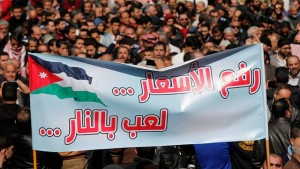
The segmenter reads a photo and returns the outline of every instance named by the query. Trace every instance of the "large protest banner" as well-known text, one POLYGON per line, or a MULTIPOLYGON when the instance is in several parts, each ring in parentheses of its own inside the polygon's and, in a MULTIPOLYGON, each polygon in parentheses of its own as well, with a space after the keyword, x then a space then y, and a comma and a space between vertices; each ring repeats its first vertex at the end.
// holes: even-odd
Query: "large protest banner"
POLYGON ((29 60, 33 138, 33 149, 47 151, 67 151, 129 147, 174 145, 219 142, 255 140, 265 138, 267 134, 266 127, 266 118, 263 53, 262 45, 253 45, 238 48, 218 53, 196 60, 187 62, 181 65, 159 70, 149 69, 132 65, 89 59, 85 59, 73 57, 65 57, 43 54, 31 54, 29 60))

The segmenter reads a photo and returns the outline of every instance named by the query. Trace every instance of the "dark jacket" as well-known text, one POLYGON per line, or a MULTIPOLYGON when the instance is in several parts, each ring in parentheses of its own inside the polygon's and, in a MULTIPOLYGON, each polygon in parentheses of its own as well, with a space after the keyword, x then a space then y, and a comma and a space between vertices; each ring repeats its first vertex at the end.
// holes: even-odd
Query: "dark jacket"
MULTIPOLYGON (((30 132, 26 133, 21 133, 13 137, 14 153, 9 165, 9 168, 25 168, 30 169, 28 168, 33 168, 33 157, 32 142, 32 138, 30 134, 30 132)), ((48 152, 43 152, 37 151, 37 168, 40 169, 60 169, 62 166, 62 159, 58 153, 48 152)))
POLYGON ((271 123, 269 125, 269 130, 270 148, 270 153, 273 153, 280 154, 287 150, 287 149, 290 144, 290 121, 287 119, 283 117, 281 117, 276 119, 271 123))
POLYGON ((3 104, 1 105, 0 106, 0 131, 2 135, 7 135, 16 134, 18 131, 18 129, 15 123, 16 118, 17 114, 20 110, 20 109, 19 105, 15 104, 3 104))
POLYGON ((284 167, 282 168, 285 169, 299 169, 300 167, 300 163, 297 159, 296 160, 293 156, 292 159, 288 161, 284 167))

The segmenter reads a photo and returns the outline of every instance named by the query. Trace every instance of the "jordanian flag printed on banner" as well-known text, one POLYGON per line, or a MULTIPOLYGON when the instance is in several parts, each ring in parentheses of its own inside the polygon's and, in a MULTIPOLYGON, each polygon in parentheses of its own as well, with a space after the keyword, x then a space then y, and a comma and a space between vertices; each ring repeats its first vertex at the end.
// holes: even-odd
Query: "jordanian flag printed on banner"
POLYGON ((92 81, 92 77, 88 76, 85 70, 81 68, 77 67, 70 67, 66 65, 59 62, 51 62, 43 60, 35 56, 29 56, 30 74, 30 88, 31 94, 45 94, 54 95, 61 99, 73 98, 75 101, 82 102, 96 102, 106 106, 97 95, 93 90, 91 86, 92 81))

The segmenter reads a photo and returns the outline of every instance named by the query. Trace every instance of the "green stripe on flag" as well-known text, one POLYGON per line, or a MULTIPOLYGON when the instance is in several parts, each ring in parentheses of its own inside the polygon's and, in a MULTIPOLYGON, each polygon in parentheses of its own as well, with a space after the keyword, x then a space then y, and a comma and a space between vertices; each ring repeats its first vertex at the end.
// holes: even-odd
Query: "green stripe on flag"
POLYGON ((63 99, 70 98, 74 98, 75 101, 82 102, 96 102, 101 104, 106 107, 107 107, 98 97, 96 94, 88 91, 73 91, 72 87, 63 87, 57 84, 52 84, 36 90, 30 93, 35 94, 45 94, 56 95, 58 98, 63 99))

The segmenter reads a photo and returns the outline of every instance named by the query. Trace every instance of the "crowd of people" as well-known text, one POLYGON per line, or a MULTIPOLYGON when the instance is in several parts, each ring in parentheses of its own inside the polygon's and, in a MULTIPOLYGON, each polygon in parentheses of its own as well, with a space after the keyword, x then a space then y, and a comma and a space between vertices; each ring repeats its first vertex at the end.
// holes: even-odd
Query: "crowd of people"
MULTIPOLYGON (((282 0, 179 0, 0 0, 0 95, 1 99, 0 112, 0 168, 33 168, 33 163, 29 90, 28 71, 28 53, 40 53, 96 59, 136 65, 157 69, 161 69, 170 66, 180 64, 192 59, 201 58, 214 53, 242 46, 263 43, 266 80, 270 146, 270 164, 272 168, 300 169, 300 117, 299 113, 300 99, 299 81, 300 75, 299 54, 297 57, 300 41, 300 4, 298 0, 291 0, 287 2, 282 0)), ((267 168, 265 140, 236 142, 155 147, 126 148, 88 151, 58 152, 37 152, 37 168, 60 168, 71 169, 83 168, 158 169, 184 168, 217 169, 238 169, 267 168)))

